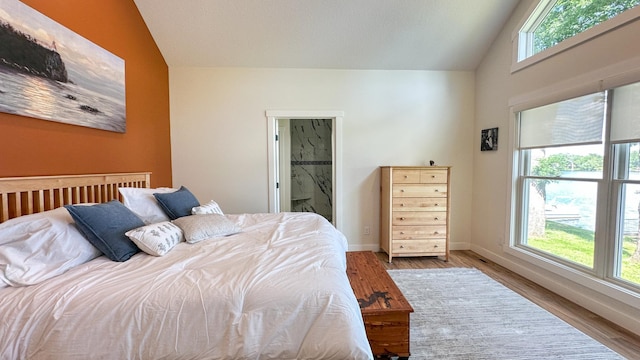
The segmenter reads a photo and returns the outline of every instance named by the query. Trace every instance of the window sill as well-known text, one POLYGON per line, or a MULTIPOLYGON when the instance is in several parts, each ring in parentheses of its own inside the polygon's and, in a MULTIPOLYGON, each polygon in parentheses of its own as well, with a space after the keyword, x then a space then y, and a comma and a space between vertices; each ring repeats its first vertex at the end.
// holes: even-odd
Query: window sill
POLYGON ((589 274, 551 260, 517 247, 505 247, 505 252, 532 265, 543 269, 568 280, 583 286, 589 289, 621 302, 640 311, 640 293, 634 291, 599 278, 589 274))

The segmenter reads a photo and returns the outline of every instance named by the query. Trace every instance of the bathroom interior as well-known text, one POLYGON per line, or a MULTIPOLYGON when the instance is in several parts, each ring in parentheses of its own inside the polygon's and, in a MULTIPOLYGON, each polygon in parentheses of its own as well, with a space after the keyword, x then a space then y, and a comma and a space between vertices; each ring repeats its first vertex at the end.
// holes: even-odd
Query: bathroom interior
POLYGON ((280 210, 295 212, 314 212, 326 218, 329 222, 333 222, 333 164, 332 141, 332 119, 278 119, 279 124, 280 152, 280 210))

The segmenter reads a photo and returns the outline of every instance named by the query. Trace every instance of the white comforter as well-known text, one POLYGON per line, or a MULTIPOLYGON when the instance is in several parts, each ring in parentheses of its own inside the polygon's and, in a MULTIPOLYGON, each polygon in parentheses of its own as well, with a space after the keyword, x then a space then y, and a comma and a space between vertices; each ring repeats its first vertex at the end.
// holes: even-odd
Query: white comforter
POLYGON ((372 359, 359 308, 346 276, 345 253, 347 246, 344 236, 322 217, 307 213, 231 215, 227 216, 242 228, 242 232, 228 237, 211 239, 195 244, 180 243, 165 257, 155 257, 140 253, 122 264, 100 257, 40 284, 21 288, 0 289, 0 359, 324 359, 372 359))

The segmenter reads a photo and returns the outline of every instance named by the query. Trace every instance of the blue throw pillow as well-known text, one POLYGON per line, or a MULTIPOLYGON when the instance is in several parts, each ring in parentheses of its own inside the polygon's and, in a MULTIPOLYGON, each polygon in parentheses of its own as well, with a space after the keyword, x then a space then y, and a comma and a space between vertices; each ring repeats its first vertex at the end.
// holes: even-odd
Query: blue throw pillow
POLYGON ((140 227, 145 225, 143 221, 139 218, 130 210, 117 200, 113 200, 109 202, 90 206, 74 205, 67 205, 65 206, 74 220, 77 227, 86 238, 92 244, 111 260, 121 262, 125 261, 141 250, 124 234, 129 230, 140 227))
POLYGON ((179 190, 169 193, 155 193, 153 194, 160 206, 171 220, 174 220, 181 217, 191 215, 192 213, 192 208, 200 206, 199 202, 193 194, 185 187, 181 186, 179 190))

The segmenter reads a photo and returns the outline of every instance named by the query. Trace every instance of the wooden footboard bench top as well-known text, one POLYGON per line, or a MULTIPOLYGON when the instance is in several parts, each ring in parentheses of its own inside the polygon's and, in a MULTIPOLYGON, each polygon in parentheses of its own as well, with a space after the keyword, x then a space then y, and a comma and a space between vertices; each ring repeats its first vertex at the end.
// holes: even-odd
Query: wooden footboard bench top
POLYGON ((410 314, 413 309, 391 278, 375 254, 370 251, 360 251, 356 252, 347 252, 347 272, 351 286, 359 303, 364 321, 368 339, 374 355, 378 357, 397 356, 401 358, 406 358, 410 357, 409 344, 409 336, 410 314))

